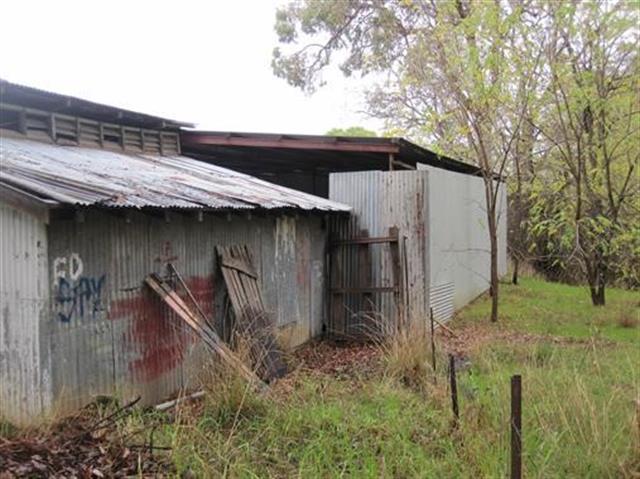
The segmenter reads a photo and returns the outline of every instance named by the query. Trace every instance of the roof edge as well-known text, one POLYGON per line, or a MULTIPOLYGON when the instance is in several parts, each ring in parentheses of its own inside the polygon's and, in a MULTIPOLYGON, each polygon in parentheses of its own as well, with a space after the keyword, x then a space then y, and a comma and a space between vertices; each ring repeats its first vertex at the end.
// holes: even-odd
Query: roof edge
MULTIPOLYGON (((437 153, 401 137, 367 137, 266 133, 205 130, 184 130, 180 131, 181 143, 187 147, 207 146, 290 149, 352 152, 397 154, 401 157, 405 156, 402 161, 413 165, 421 163, 451 171, 476 176, 483 176, 483 170, 478 166, 437 153)), ((500 178, 495 173, 493 177, 500 178)))
POLYGON ((45 107, 35 106, 44 110, 55 108, 57 113, 65 113, 65 111, 77 111, 79 116, 85 116, 90 113, 100 117, 110 117, 109 121, 121 122, 125 121, 135 125, 137 121, 146 124, 153 123, 159 125, 155 127, 176 129, 196 127, 193 123, 180 121, 96 102, 78 97, 54 92, 16 83, 0 78, 0 97, 4 103, 19 104, 20 100, 31 105, 24 106, 42 105, 45 107))

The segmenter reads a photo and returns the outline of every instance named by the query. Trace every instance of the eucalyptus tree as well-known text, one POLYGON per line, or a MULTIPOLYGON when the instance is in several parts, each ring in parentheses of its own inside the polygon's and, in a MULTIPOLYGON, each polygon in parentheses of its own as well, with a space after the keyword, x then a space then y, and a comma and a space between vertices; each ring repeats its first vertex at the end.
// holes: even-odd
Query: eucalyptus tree
POLYGON ((528 110, 529 92, 537 74, 539 53, 531 55, 521 31, 538 21, 527 11, 526 2, 485 1, 368 0, 332 1, 298 0, 279 10, 276 17, 276 31, 281 45, 274 50, 272 64, 274 72, 294 86, 310 92, 323 85, 323 70, 336 63, 344 75, 360 74, 373 76, 376 86, 367 91, 367 103, 370 114, 387 120, 389 128, 399 129, 419 141, 450 155, 468 159, 480 167, 484 182, 487 229, 490 245, 490 281, 492 297, 491 321, 496 321, 498 316, 498 238, 497 234, 499 194, 505 183, 496 179, 505 175, 528 110), (521 88, 517 88, 520 80, 525 81, 521 88))
POLYGON ((593 305, 605 305, 605 287, 616 275, 638 285, 638 255, 640 247, 638 162, 640 158, 640 112, 638 42, 638 5, 622 0, 602 2, 568 2, 544 4, 539 13, 546 18, 547 41, 543 46, 545 65, 545 89, 540 101, 539 116, 531 122, 539 133, 541 146, 550 152, 536 176, 532 186, 530 221, 532 234, 545 239, 558 262, 577 265, 588 283, 593 305))

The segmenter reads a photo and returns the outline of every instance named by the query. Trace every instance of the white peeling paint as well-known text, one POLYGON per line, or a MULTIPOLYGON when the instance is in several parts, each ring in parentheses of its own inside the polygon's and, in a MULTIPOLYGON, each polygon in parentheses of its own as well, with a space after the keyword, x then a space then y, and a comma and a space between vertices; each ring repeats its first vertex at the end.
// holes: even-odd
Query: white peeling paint
POLYGON ((30 214, 14 208, 0 201, 0 395, 0 417, 18 424, 31 423, 51 406, 51 393, 48 366, 46 349, 41 342, 41 329, 48 313, 47 248, 46 225, 30 214))

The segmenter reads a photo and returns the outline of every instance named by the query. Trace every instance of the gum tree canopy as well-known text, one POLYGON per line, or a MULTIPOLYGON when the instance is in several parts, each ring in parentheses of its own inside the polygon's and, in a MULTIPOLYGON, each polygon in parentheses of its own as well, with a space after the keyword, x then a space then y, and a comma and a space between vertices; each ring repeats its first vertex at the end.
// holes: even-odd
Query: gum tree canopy
POLYGON ((276 25, 280 46, 274 49, 272 64, 275 74, 309 93, 323 85, 323 71, 333 63, 346 75, 370 75, 375 85, 366 94, 369 113, 387 121, 387 126, 449 155, 475 163, 483 172, 488 230, 491 247, 490 285, 493 298, 491 320, 497 320, 498 296, 497 246, 498 193, 506 184, 495 177, 509 178, 513 191, 512 210, 516 209, 518 259, 535 249, 542 256, 562 265, 572 263, 579 267, 590 286, 594 304, 604 304, 604 288, 614 271, 634 272, 632 253, 638 234, 628 220, 633 214, 634 168, 638 161, 638 142, 631 139, 638 131, 637 30, 638 8, 623 0, 604 2, 558 2, 498 0, 366 0, 332 1, 297 0, 277 12, 276 25), (546 221, 546 214, 554 215, 555 221, 546 221))

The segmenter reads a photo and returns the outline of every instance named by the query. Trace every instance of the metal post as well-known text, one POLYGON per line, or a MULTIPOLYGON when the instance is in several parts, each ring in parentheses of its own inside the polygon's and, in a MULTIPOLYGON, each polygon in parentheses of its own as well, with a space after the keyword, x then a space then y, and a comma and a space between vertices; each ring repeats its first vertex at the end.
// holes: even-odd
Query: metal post
POLYGON ((452 407, 455 419, 455 425, 457 426, 459 418, 458 398, 457 391, 457 387, 455 367, 455 360, 454 356, 450 353, 449 358, 450 387, 451 391, 452 407))
POLYGON ((432 363, 432 367, 434 375, 434 382, 436 377, 436 359, 435 344, 435 340, 434 336, 435 332, 433 310, 434 309, 430 308, 430 317, 431 343, 432 363))
POLYGON ((522 424, 521 419, 522 407, 521 384, 521 375, 515 375, 511 377, 511 475, 511 479, 521 479, 522 475, 522 424))

